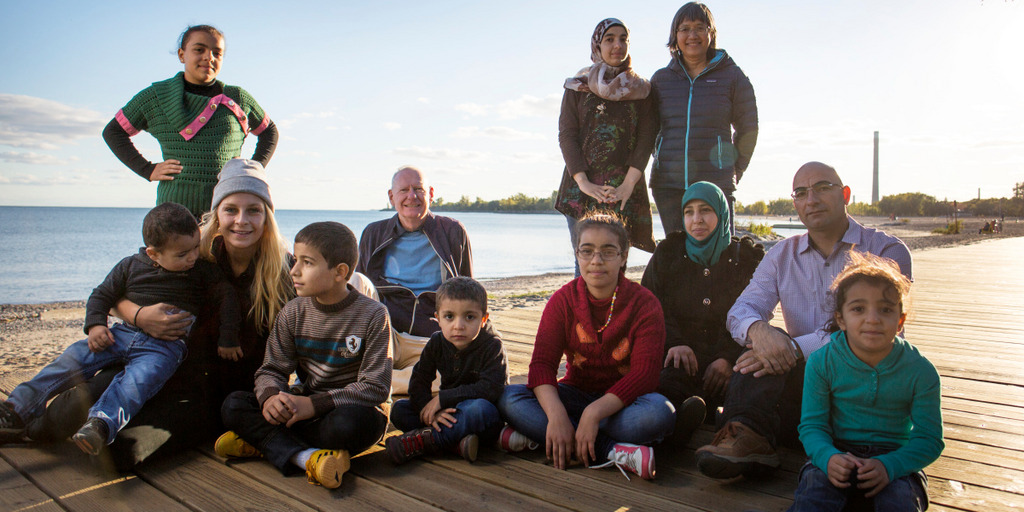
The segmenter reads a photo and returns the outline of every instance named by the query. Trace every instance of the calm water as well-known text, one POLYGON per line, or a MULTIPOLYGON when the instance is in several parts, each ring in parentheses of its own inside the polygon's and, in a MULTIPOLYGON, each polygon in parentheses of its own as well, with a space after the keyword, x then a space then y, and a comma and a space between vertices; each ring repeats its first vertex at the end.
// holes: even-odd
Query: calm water
MULTIPOLYGON (((141 224, 148 208, 112 208, 14 207, 0 206, 0 304, 38 303, 67 300, 84 300, 120 258, 136 252, 142 244, 141 224)), ((480 213, 445 213, 465 223, 472 242, 475 276, 482 279, 555 272, 572 272, 572 257, 565 220, 561 215, 480 213)), ((394 212, 356 211, 279 210, 277 217, 283 236, 291 243, 296 232, 309 223, 322 220, 333 220, 346 224, 358 236, 367 224, 391 216, 394 212)), ((643 264, 649 257, 649 253, 633 250, 631 264, 643 264)), ((661 221, 655 216, 655 237, 662 237, 661 221)), ((789 230, 776 230, 785 235, 792 234, 789 230)))

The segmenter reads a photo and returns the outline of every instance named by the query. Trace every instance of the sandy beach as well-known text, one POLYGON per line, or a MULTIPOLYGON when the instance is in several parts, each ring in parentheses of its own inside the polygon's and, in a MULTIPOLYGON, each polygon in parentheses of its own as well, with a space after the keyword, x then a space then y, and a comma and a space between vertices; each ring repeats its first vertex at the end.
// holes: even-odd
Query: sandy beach
MULTIPOLYGON (((84 337, 82 329, 85 299, 78 301, 25 305, 0 305, 0 377, 13 373, 34 371, 60 354, 68 344, 84 337)), ((963 233, 955 235, 937 235, 930 232, 935 228, 944 227, 947 222, 945 218, 915 218, 895 222, 885 218, 859 218, 860 222, 869 227, 877 228, 899 237, 906 243, 913 253, 944 247, 969 244, 996 238, 1024 236, 1024 222, 1006 221, 1002 233, 979 235, 978 231, 984 223, 984 219, 966 219, 963 233)), ((541 309, 551 294, 571 279, 571 273, 550 273, 544 275, 514 277, 484 281, 491 300, 489 308, 500 318, 500 312, 518 308, 541 309)), ((626 276, 638 281, 642 275, 647 257, 646 253, 635 252, 633 256, 644 261, 632 261, 626 276)), ((765 244, 769 245, 774 242, 766 239, 765 244)))

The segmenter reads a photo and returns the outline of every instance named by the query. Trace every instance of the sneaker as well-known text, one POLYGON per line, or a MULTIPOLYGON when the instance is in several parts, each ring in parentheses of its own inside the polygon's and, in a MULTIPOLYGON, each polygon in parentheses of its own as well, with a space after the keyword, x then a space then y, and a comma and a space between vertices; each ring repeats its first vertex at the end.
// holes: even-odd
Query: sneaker
POLYGON ((538 448, 539 444, 529 439, 529 438, 513 429, 511 426, 505 425, 501 431, 497 443, 497 448, 502 451, 510 453, 518 452, 529 449, 534 450, 538 448))
POLYGON ((228 431, 220 436, 216 441, 214 447, 215 453, 219 456, 226 459, 256 457, 261 456, 261 453, 252 445, 240 437, 234 431, 228 431))
POLYGON ((333 450, 321 449, 312 454, 306 464, 307 481, 314 485, 319 485, 329 489, 333 489, 341 486, 343 474, 350 468, 350 460, 349 453, 344 450, 333 450))
POLYGON ((462 438, 455 447, 455 452, 466 460, 471 463, 476 461, 479 447, 479 437, 475 434, 471 434, 462 438))
POLYGON ((730 478, 743 474, 778 467, 780 463, 778 455, 767 439, 740 422, 733 421, 726 424, 716 435, 711 444, 700 447, 695 454, 698 467, 703 474, 713 478, 730 478))
POLYGON ((639 475, 642 479, 651 480, 655 478, 655 465, 653 448, 648 446, 644 446, 626 443, 616 443, 608 456, 608 461, 603 464, 589 467, 595 469, 606 467, 611 465, 615 465, 629 481, 629 478, 624 469, 628 469, 635 474, 639 475))
POLYGON ((90 417, 83 425, 71 438, 82 451, 90 455, 98 455, 102 449, 107 443, 109 432, 106 422, 97 417, 90 417))
POLYGON ((25 432, 25 425, 23 420, 15 411, 12 405, 7 402, 0 402, 0 443, 16 442, 22 440, 25 432))
POLYGON ((395 464, 402 464, 415 457, 426 454, 432 454, 438 451, 437 446, 435 445, 432 428, 428 427, 407 432, 398 436, 389 437, 385 443, 386 452, 391 459, 395 464))
POLYGON ((684 401, 677 412, 675 431, 673 437, 681 441, 688 441, 693 432, 703 423, 706 415, 706 404, 702 398, 698 396, 691 396, 684 401))

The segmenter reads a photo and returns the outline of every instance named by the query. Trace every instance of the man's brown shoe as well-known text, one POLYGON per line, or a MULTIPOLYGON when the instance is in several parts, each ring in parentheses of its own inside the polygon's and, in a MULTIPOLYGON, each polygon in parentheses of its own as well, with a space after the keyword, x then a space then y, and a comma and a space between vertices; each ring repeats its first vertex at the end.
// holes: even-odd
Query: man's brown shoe
POLYGON ((716 435, 711 444, 700 447, 696 452, 696 460, 701 473, 713 478, 730 478, 740 475, 776 467, 780 464, 778 455, 767 439, 740 422, 734 421, 725 425, 716 435))

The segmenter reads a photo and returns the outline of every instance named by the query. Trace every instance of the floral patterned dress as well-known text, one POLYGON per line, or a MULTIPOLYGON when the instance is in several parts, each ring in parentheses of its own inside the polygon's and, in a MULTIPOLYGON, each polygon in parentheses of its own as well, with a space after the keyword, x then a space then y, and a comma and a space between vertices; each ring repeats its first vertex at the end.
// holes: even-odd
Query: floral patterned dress
POLYGON ((555 210, 578 220, 594 210, 614 213, 622 217, 629 232, 632 246, 653 253, 655 244, 652 233, 652 215, 644 177, 641 176, 623 210, 619 211, 619 204, 600 203, 582 192, 572 176, 583 171, 592 183, 616 187, 622 184, 631 166, 644 171, 650 158, 658 126, 656 105, 652 95, 642 100, 620 101, 605 100, 590 92, 580 92, 567 89, 564 94, 559 122, 559 142, 566 165, 556 199, 555 210))

